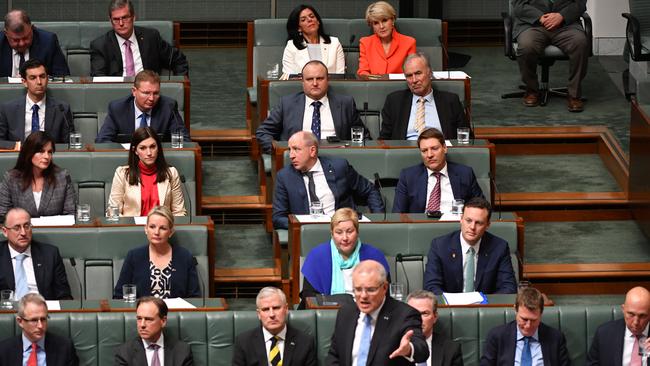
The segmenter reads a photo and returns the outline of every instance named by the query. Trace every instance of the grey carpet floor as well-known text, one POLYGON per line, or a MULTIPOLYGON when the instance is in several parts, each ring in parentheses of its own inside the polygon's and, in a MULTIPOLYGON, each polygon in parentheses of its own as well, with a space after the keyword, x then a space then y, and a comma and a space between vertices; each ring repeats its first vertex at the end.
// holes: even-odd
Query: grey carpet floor
POLYGON ((229 196, 252 195, 258 195, 260 190, 257 169, 257 163, 251 160, 246 156, 230 156, 226 157, 203 158, 202 164, 203 178, 203 196, 229 196))
POLYGON ((272 259, 273 255, 271 239, 263 225, 216 225, 215 228, 216 257, 215 266, 219 268, 272 267, 273 263, 272 259))

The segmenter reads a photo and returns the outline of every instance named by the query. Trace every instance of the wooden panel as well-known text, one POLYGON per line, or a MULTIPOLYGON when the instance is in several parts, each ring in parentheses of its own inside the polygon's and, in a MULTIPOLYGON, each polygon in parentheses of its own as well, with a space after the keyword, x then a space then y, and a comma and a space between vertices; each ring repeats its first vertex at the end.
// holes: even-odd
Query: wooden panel
MULTIPOLYGON (((514 144, 506 143, 496 143, 496 150, 498 155, 544 155, 567 154, 594 154, 598 153, 598 149, 597 140, 580 143, 540 143, 536 144, 518 143, 514 144)), ((492 138, 491 141, 495 142, 492 138)))
POLYGON ((627 209, 613 209, 609 210, 599 209, 577 209, 573 210, 553 210, 521 211, 517 213, 527 222, 556 222, 579 221, 595 221, 618 220, 632 220, 632 213, 627 209))
POLYGON ((635 100, 631 104, 630 150, 630 163, 629 196, 632 210, 635 218, 643 233, 650 239, 650 118, 639 106, 635 100))
POLYGON ((515 193, 499 193, 496 197, 496 201, 500 207, 520 207, 525 208, 531 206, 551 206, 574 205, 623 205, 627 204, 627 195, 623 192, 541 192, 537 193, 521 192, 515 193))
POLYGON ((530 279, 575 278, 592 278, 605 277, 609 278, 622 277, 627 277, 650 276, 650 263, 641 262, 637 263, 599 263, 577 264, 524 264, 524 277, 530 279))
POLYGON ((192 140, 197 142, 206 141, 239 141, 246 142, 251 141, 250 132, 246 129, 236 129, 214 130, 195 130, 197 129, 191 131, 191 136, 192 140))
POLYGON ((557 282, 547 283, 536 281, 533 286, 551 297, 554 295, 575 295, 598 294, 624 294, 631 288, 635 286, 643 286, 650 289, 650 281, 644 280, 632 279, 629 281, 600 281, 578 282, 559 283, 557 282))

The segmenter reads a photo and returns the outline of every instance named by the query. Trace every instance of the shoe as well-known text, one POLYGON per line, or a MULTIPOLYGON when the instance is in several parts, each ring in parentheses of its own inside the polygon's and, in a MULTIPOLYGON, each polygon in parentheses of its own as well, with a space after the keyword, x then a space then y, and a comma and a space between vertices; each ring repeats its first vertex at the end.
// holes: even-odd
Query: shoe
POLYGON ((537 93, 526 93, 526 94, 523 99, 523 102, 525 106, 530 107, 534 107, 539 105, 539 98, 537 93))
POLYGON ((577 98, 569 97, 567 99, 568 111, 573 112, 582 112, 584 109, 584 104, 581 98, 577 98))

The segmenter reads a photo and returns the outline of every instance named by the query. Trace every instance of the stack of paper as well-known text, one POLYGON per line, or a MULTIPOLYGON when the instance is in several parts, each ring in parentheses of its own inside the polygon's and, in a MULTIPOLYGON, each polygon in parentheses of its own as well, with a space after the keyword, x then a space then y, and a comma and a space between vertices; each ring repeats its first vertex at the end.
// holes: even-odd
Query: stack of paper
POLYGON ((447 305, 460 305, 483 304, 487 304, 487 298, 483 294, 479 292, 457 293, 447 293, 443 293, 443 297, 447 305))
POLYGON ((197 307, 193 305, 185 300, 181 298, 171 298, 169 299, 164 299, 164 301, 170 310, 171 309, 193 309, 197 307))

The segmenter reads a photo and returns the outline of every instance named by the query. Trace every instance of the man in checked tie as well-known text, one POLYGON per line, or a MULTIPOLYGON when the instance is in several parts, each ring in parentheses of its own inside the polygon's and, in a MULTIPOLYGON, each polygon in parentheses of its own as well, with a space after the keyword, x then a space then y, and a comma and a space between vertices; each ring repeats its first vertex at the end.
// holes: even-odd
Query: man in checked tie
POLYGON ((136 303, 136 314, 137 330, 139 336, 117 347, 115 354, 115 365, 127 366, 193 366, 193 358, 190 346, 182 341, 165 335, 163 331, 167 322, 168 307, 163 300, 155 297, 140 297, 136 303))
POLYGON ((287 323, 288 307, 285 294, 280 289, 273 287, 266 287, 261 289, 256 298, 257 314, 261 325, 241 333, 236 337, 232 365, 238 366, 316 366, 317 364, 314 338, 287 323))
POLYGON ((647 364, 647 360, 642 359, 640 349, 650 349, 650 342, 648 341, 650 316, 650 293, 646 288, 638 286, 631 289, 627 292, 624 304, 622 305, 623 319, 612 320, 601 325, 596 331, 588 353, 586 365, 590 366, 601 365, 643 366, 647 364))
POLYGON ((45 366, 78 366, 79 362, 74 345, 71 340, 48 331, 48 323, 49 319, 47 305, 44 298, 40 295, 35 293, 30 293, 19 299, 16 320, 22 331, 20 335, 8 338, 0 342, 0 365, 45 366))
POLYGON ((460 221, 460 230, 432 239, 424 279, 424 288, 439 295, 444 292, 455 293, 479 291, 485 294, 502 293, 517 293, 517 283, 515 278, 508 244, 505 240, 487 232, 490 225, 491 211, 491 205, 485 199, 478 197, 472 199, 465 203, 460 221))
POLYGON ((373 260, 366 260, 359 263, 353 270, 352 278, 355 303, 343 305, 338 311, 334 331, 332 335, 330 348, 325 363, 327 365, 366 366, 410 365, 427 361, 429 350, 422 332, 422 320, 419 312, 410 306, 386 295, 388 286, 386 270, 380 263, 373 260))
POLYGON ((515 307, 516 314, 515 321, 493 328, 488 334, 480 364, 482 366, 502 365, 535 366, 551 365, 556 366, 568 366, 570 363, 564 335, 558 330, 548 326, 541 322, 544 305, 543 295, 536 288, 528 287, 520 290, 516 298, 515 307))

